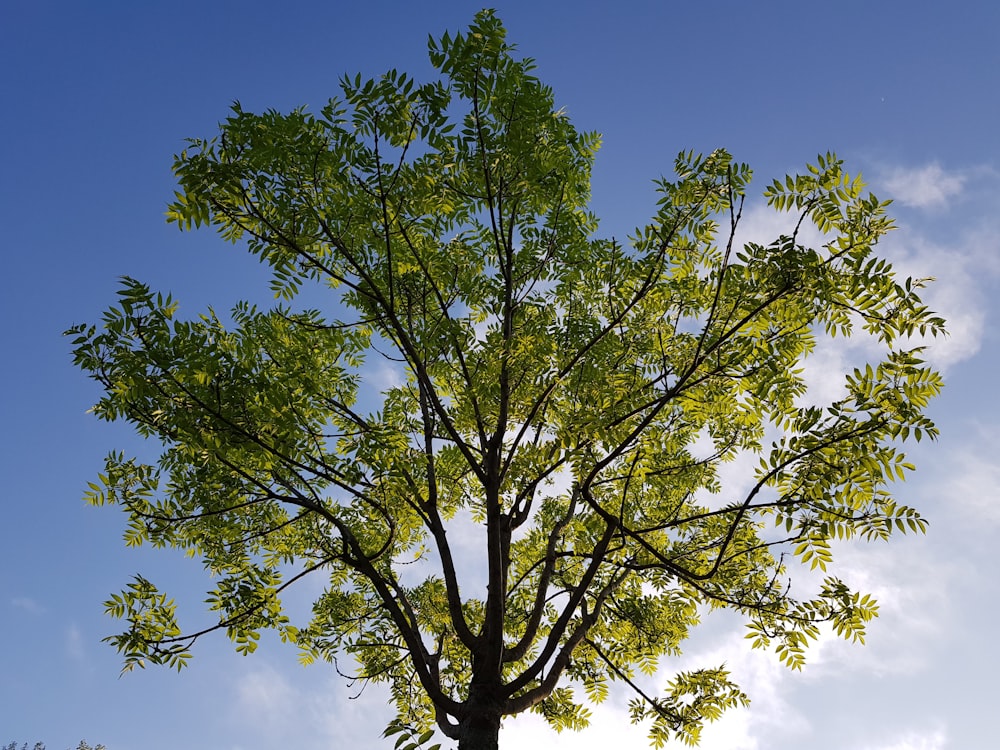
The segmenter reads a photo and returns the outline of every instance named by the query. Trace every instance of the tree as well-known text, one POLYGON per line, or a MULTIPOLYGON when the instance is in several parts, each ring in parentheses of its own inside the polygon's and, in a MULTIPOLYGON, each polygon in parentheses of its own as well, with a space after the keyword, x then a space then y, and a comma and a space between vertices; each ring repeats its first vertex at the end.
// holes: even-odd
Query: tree
MULTIPOLYGON (((81 740, 75 750, 106 750, 105 745, 99 744, 92 748, 86 741, 81 740)), ((0 750, 18 750, 16 742, 11 742, 1 748, 0 750)), ((41 742, 36 742, 33 746, 33 750, 45 750, 45 744, 41 742)), ((21 746, 21 750, 29 750, 27 742, 21 746)))
POLYGON ((925 529, 918 512, 893 500, 888 486, 912 469, 898 447, 903 440, 937 434, 923 410, 942 384, 911 339, 942 332, 944 323, 919 300, 923 280, 899 279, 874 248, 892 225, 885 208, 832 154, 763 190, 768 205, 788 216, 788 231, 768 244, 734 243, 751 172, 724 152, 679 155, 675 180, 659 179, 657 214, 626 243, 600 237, 587 201, 598 136, 576 130, 525 59, 516 59, 499 20, 483 11, 465 33, 430 41, 430 57, 442 79, 421 85, 395 70, 375 80, 350 79, 320 113, 249 113, 236 104, 215 139, 193 140, 174 162, 180 188, 167 216, 183 230, 209 224, 230 242, 241 242, 273 271, 274 309, 238 304, 228 319, 210 310, 193 321, 178 319, 174 300, 128 278, 102 324, 73 327, 75 362, 105 388, 94 410, 101 419, 126 421, 164 447, 155 465, 114 452, 87 497, 93 504, 118 504, 128 513, 127 543, 179 548, 202 559, 215 580, 208 601, 218 620, 201 629, 182 629, 172 600, 141 575, 105 605, 129 627, 111 639, 129 669, 149 662, 182 668, 200 636, 221 629, 247 654, 267 628, 301 648, 304 661, 350 659, 358 679, 388 683, 400 717, 389 731, 437 729, 464 750, 497 747, 501 718, 532 709, 559 729, 586 726, 586 704, 601 701, 615 682, 633 690, 632 719, 648 722, 654 745, 675 737, 694 744, 705 721, 748 699, 721 666, 677 674, 655 695, 635 675, 657 670, 709 608, 727 607, 746 616, 754 647, 773 646, 782 661, 796 669, 823 622, 847 639, 861 640, 876 603, 831 575, 805 596, 787 588, 789 564, 827 570, 834 541, 925 529), (816 404, 799 366, 822 338, 865 335, 882 351, 881 361, 847 372, 841 399, 816 404), (294 623, 282 607, 281 592, 309 575, 328 581, 308 623, 294 623), (376 399, 365 395, 367 364, 385 358, 403 374, 376 399), (722 487, 717 467, 742 455, 755 457, 745 486, 722 487), (332 296, 323 310, 291 307, 304 287, 332 296), (802 244, 811 225, 825 238, 818 248, 802 244))

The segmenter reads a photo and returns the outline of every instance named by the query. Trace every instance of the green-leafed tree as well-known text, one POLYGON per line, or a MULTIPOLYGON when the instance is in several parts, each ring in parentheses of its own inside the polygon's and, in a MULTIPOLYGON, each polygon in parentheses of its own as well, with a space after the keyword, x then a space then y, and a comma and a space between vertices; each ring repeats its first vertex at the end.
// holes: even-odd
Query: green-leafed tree
POLYGON ((496 16, 483 11, 465 33, 430 41, 430 57, 441 78, 423 85, 394 70, 375 80, 350 79, 320 113, 246 113, 238 104, 212 140, 194 140, 174 163, 180 186, 168 219, 185 229, 208 224, 270 266, 278 305, 268 310, 241 303, 228 315, 179 319, 174 301, 129 278, 101 324, 73 327, 75 361, 106 390, 93 411, 104 420, 124 420, 164 448, 153 466, 114 452, 88 500, 126 510, 126 543, 178 548, 202 559, 213 580, 208 602, 217 617, 202 628, 181 628, 171 599, 141 576, 106 604, 129 627, 112 639, 129 668, 149 662, 183 666, 196 639, 219 628, 248 654, 265 628, 300 647, 304 660, 349 661, 361 680, 388 683, 401 718, 388 731, 424 733, 433 726, 465 750, 497 747, 502 718, 534 709, 558 729, 587 726, 588 709, 616 685, 633 692, 632 718, 648 722, 654 745, 675 737, 694 744, 705 721, 748 700, 719 665, 674 675, 656 692, 639 675, 665 668, 706 609, 724 607, 746 616, 753 647, 773 646, 783 662, 797 668, 823 622, 847 639, 860 640, 876 604, 832 576, 805 593, 788 589, 786 565, 828 568, 832 539, 876 539, 925 526, 917 512, 894 501, 888 486, 912 468, 897 447, 902 440, 936 435, 923 410, 942 384, 908 340, 944 329, 919 299, 920 280, 900 279, 874 249, 892 224, 880 202, 831 155, 764 189, 765 202, 787 217, 787 231, 767 244, 733 244, 751 171, 723 151, 677 158, 674 178, 659 180, 657 213, 626 242, 601 236, 588 206, 597 135, 576 130, 526 60, 515 57, 496 16), (818 404, 803 383, 801 364, 822 338, 862 333, 882 348, 882 360, 845 374, 843 396, 818 404), (281 593, 309 575, 326 580, 310 621, 291 622, 281 593), (382 358, 397 366, 400 380, 372 398, 362 388, 382 358), (754 456, 743 485, 722 486, 717 469, 723 461, 754 456), (330 303, 299 310, 297 293, 328 290, 330 303), (803 245, 807 226, 824 238, 815 248, 803 245))

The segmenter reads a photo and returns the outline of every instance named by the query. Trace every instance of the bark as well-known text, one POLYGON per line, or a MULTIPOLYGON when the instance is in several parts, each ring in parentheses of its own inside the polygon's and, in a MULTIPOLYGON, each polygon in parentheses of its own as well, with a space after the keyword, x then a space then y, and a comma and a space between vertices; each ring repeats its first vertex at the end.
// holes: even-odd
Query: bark
POLYGON ((482 684, 472 684, 470 688, 470 694, 467 703, 468 711, 459 724, 458 750, 499 750, 499 733, 502 715, 501 701, 496 698, 495 691, 482 684))
POLYGON ((500 713, 477 714, 461 724, 458 750, 499 750, 500 713))

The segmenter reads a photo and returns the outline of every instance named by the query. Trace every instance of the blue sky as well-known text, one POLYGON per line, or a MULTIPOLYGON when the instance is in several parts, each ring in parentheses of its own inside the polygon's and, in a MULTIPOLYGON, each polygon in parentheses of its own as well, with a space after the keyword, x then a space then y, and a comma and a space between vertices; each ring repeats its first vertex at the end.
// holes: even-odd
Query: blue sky
MULTIPOLYGON (((0 9, 0 149, 0 322, 5 364, 0 370, 0 467, 4 477, 0 534, 0 742, 41 740, 59 750, 83 738, 120 750, 372 747, 389 716, 382 693, 370 688, 358 698, 327 666, 298 667, 294 649, 267 641, 251 658, 238 657, 222 637, 200 643, 192 666, 183 674, 154 669, 120 678, 118 655, 98 641, 118 626, 102 614, 101 602, 137 571, 167 583, 196 622, 204 584, 199 565, 174 553, 124 549, 115 510, 86 508, 80 498, 109 449, 144 450, 124 428, 99 423, 86 413, 98 390, 71 366, 65 327, 99 318, 124 273, 174 293, 188 313, 266 295, 266 277, 245 254, 207 232, 180 234, 163 219, 174 186, 169 165, 186 137, 210 136, 234 99, 248 109, 323 106, 343 72, 374 75, 393 67, 428 76, 426 36, 464 27, 479 7, 475 2, 352 2, 257 2, 58 2, 7 0, 0 9)), ((594 206, 605 233, 621 236, 648 219, 655 201, 651 180, 668 171, 678 150, 726 148, 754 167, 760 187, 831 148, 882 197, 891 197, 900 228, 883 248, 905 275, 937 277, 927 299, 950 321, 951 336, 930 350, 946 377, 947 391, 932 408, 943 438, 912 452, 919 472, 898 492, 932 521, 928 536, 838 549, 839 572, 879 595, 883 610, 864 649, 823 638, 803 673, 789 673, 769 653, 749 652, 736 619, 712 617, 669 670, 726 661, 754 702, 706 731, 706 750, 938 750, 994 747, 995 731, 990 696, 1000 664, 993 634, 1000 595, 995 539, 1000 531, 1000 399, 996 394, 1000 307, 1000 6, 992 2, 567 2, 496 2, 512 39, 537 65, 578 127, 605 135, 594 176, 594 206)), ((626 727, 624 694, 595 709, 592 731, 556 736, 531 717, 508 722, 500 738, 508 747, 545 744, 551 748, 646 748, 643 730, 626 727)), ((821 350, 811 366, 815 384, 865 351, 860 347, 821 350)), ((756 238, 778 228, 772 217, 751 207, 745 232, 756 238)))

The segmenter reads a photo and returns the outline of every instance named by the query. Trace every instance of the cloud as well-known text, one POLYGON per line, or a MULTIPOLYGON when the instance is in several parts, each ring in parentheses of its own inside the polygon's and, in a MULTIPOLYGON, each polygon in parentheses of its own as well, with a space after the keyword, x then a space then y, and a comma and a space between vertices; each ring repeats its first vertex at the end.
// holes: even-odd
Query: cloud
POLYGON ((958 509, 963 524, 982 530, 1000 525, 1000 501, 997 490, 1000 485, 1000 465, 995 458, 995 446, 1000 444, 1000 425, 973 424, 967 428, 967 437, 955 448, 948 453, 945 470, 936 475, 932 483, 932 491, 943 499, 943 507, 958 509))
POLYGON ((405 383, 405 375, 399 366, 381 358, 365 372, 365 385, 371 387, 375 393, 380 395, 389 389, 401 386, 405 383))
POLYGON ((945 208, 951 199, 961 194, 967 179, 964 175, 952 172, 948 173, 937 162, 922 167, 912 168, 897 167, 889 170, 880 180, 888 190, 891 197, 903 205, 924 209, 938 209, 945 208))
MULTIPOLYGON (((920 167, 888 166, 876 167, 875 192, 888 191, 902 207, 889 213, 900 219, 900 230, 889 234, 878 247, 877 254, 891 260, 900 279, 908 277, 934 279, 922 295, 929 307, 945 317, 949 335, 935 339, 913 339, 911 346, 927 345, 932 363, 943 371, 979 353, 986 329, 993 285, 1000 276, 1000 208, 997 204, 998 177, 994 169, 979 167, 962 172, 948 171, 936 163, 920 167), (942 207, 961 195, 965 214, 952 216, 948 224, 921 215, 921 209, 942 207)), ((805 361, 805 377, 813 395, 822 402, 843 392, 842 371, 870 359, 876 348, 860 330, 852 339, 820 340, 815 352, 805 361)), ((766 244, 793 229, 793 217, 756 202, 746 209, 736 235, 737 248, 750 241, 766 244)), ((817 248, 829 240, 806 222, 799 233, 800 243, 817 248)))
POLYGON ((811 726, 809 719, 788 700, 803 675, 791 671, 780 663, 774 653, 768 650, 752 649, 745 637, 746 631, 741 627, 734 627, 714 646, 704 650, 695 648, 683 657, 676 669, 686 670, 725 664, 733 679, 750 698, 751 707, 729 710, 718 721, 706 726, 703 732, 701 746, 707 750, 726 748, 728 750, 763 750, 774 745, 781 745, 780 738, 794 745, 793 738, 809 736, 811 726))
POLYGON ((995 313, 995 287, 1000 275, 1000 202, 997 198, 1000 178, 995 170, 985 165, 961 172, 947 172, 936 165, 914 169, 896 167, 882 170, 886 176, 877 187, 904 191, 898 198, 902 208, 889 211, 899 219, 899 230, 890 234, 880 246, 882 253, 892 261, 900 277, 929 278, 934 280, 921 294, 927 305, 945 318, 948 331, 947 337, 913 342, 928 344, 928 355, 936 367, 945 370, 976 355, 980 350, 991 314, 995 313), (906 211, 905 206, 917 208, 933 207, 959 195, 963 198, 947 221, 906 211))
POLYGON ((235 697, 230 707, 231 721, 238 727, 236 731, 248 746, 263 746, 269 743, 275 746, 294 747, 304 750, 326 750, 331 747, 366 747, 376 745, 381 731, 391 717, 387 689, 383 686, 369 686, 360 695, 356 687, 349 693, 343 679, 331 676, 323 664, 308 668, 293 666, 280 669, 266 664, 257 666, 236 678, 235 697))
MULTIPOLYGON (((760 201, 752 201, 748 198, 747 205, 740 220, 734 240, 734 248, 741 248, 747 243, 752 242, 767 246, 783 235, 790 235, 795 231, 798 217, 794 212, 780 212, 760 201)), ((797 238, 799 243, 806 246, 819 247, 829 240, 811 222, 804 222, 798 230, 797 238)), ((725 242, 725 236, 721 236, 720 241, 725 242)), ((725 227, 720 231, 727 231, 729 227, 725 227)))
POLYGON ((544 747, 548 750, 604 750, 611 747, 620 750, 647 750, 650 746, 645 727, 633 725, 630 721, 625 703, 616 696, 597 706, 591 707, 591 726, 581 732, 569 731, 558 733, 550 727, 540 715, 529 712, 505 719, 500 734, 500 747, 544 747))
POLYGON ((889 545, 852 543, 835 547, 832 573, 846 582, 853 590, 874 595, 879 607, 879 617, 870 625, 865 647, 834 636, 828 629, 810 650, 809 665, 804 675, 808 681, 829 680, 833 675, 860 674, 876 677, 917 674, 927 668, 934 657, 934 649, 956 615, 950 592, 957 581, 971 574, 960 561, 943 560, 934 553, 934 542, 925 537, 898 537, 889 545))
POLYGON ((78 662, 84 661, 86 657, 83 635, 78 626, 74 623, 67 628, 64 638, 64 645, 66 652, 71 659, 78 662))
MULTIPOLYGON (((811 723, 787 699, 794 692, 793 683, 801 676, 790 673, 772 653, 750 649, 743 628, 726 626, 716 637, 700 638, 701 646, 693 646, 681 658, 665 658, 656 676, 643 679, 645 689, 655 695, 677 672, 723 665, 730 671, 731 677, 751 697, 751 708, 730 709, 719 720, 705 725, 700 745, 703 750, 766 750, 776 738, 792 741, 809 733, 811 723)), ((505 746, 545 747, 549 750, 604 750, 611 747, 621 750, 649 750, 646 724, 635 725, 630 722, 627 704, 632 695, 627 687, 618 684, 604 703, 588 707, 591 711, 591 726, 582 732, 565 731, 557 734, 539 715, 527 713, 505 721, 500 743, 505 746)), ((712 630, 721 623, 735 625, 736 618, 712 616, 714 622, 704 624, 712 630)))
MULTIPOLYGON (((954 615, 947 592, 962 571, 931 556, 925 538, 913 538, 888 546, 854 544, 837 550, 834 572, 855 588, 877 595, 882 613, 871 629, 866 647, 847 642, 825 629, 810 647, 806 667, 798 673, 782 665, 772 650, 751 649, 737 615, 716 612, 708 616, 680 658, 663 660, 660 672, 646 685, 654 694, 675 672, 724 664, 734 680, 751 697, 751 707, 730 710, 704 728, 700 747, 704 750, 764 750, 777 747, 835 747, 834 740, 820 736, 823 706, 828 698, 826 684, 868 686, 891 675, 910 675, 927 668, 931 650, 954 615)), ((619 690, 604 704, 593 708, 591 727, 581 733, 554 733, 539 716, 529 715, 506 721, 501 743, 512 746, 544 746, 549 750, 602 750, 610 746, 620 750, 644 750, 649 747, 645 727, 631 725, 627 710, 628 690, 619 690)), ((945 733, 938 728, 928 732, 912 732, 892 736, 866 750, 939 750, 945 747, 945 733)), ((803 570, 791 571, 800 597, 817 576, 803 570)))
POLYGON ((863 750, 943 750, 947 745, 947 736, 944 728, 939 727, 930 730, 920 731, 908 731, 903 734, 884 743, 868 746, 863 750))
POLYGON ((12 606, 25 612, 32 615, 37 615, 42 614, 45 610, 43 606, 35 600, 28 597, 15 597, 10 602, 12 606))
POLYGON ((905 228, 886 239, 886 250, 900 277, 928 278, 932 280, 921 296, 930 308, 946 319, 947 336, 935 338, 915 338, 910 345, 927 345, 930 362, 944 371, 978 354, 981 348, 991 307, 989 289, 1000 273, 1000 241, 996 226, 962 227, 948 244, 934 241, 914 228, 905 228))
POLYGON ((291 711, 295 704, 294 690, 283 675, 272 668, 262 668, 249 673, 242 678, 237 687, 237 695, 241 714, 263 731, 279 728, 291 711))

